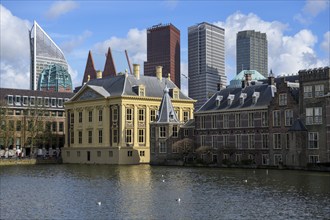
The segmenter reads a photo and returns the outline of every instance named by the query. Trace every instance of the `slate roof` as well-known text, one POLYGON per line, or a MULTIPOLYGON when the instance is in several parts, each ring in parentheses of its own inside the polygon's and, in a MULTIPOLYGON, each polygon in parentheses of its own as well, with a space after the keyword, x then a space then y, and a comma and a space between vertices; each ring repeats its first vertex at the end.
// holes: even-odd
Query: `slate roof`
POLYGON ((183 128, 195 127, 195 119, 189 119, 186 123, 181 126, 183 128))
POLYGON ((300 118, 299 118, 295 120, 293 124, 289 129, 288 131, 307 131, 307 129, 300 118))
POLYGON ((46 97, 63 98, 63 99, 67 98, 71 98, 74 94, 75 93, 65 92, 60 92, 42 91, 34 90, 20 89, 4 88, 0 88, 0 100, 4 100, 9 95, 29 96, 42 97, 46 97))
MULTIPOLYGON (((141 75, 138 80, 134 75, 126 74, 119 75, 112 77, 105 77, 101 79, 93 79, 86 83, 80 91, 83 91, 83 88, 88 85, 93 87, 91 88, 98 88, 99 92, 101 89, 97 87, 101 87, 111 96, 139 96, 136 86, 141 86, 142 84, 145 88, 145 97, 152 97, 163 98, 163 90, 165 87, 165 83, 169 89, 178 88, 172 81, 163 77, 161 81, 157 77, 151 76, 147 76, 141 75)), ((193 100, 184 94, 179 90, 179 98, 185 100, 193 100)))
POLYGON ((263 107, 267 107, 270 103, 276 91, 276 87, 271 85, 265 84, 256 84, 258 85, 253 85, 242 88, 227 88, 219 91, 212 96, 197 112, 210 111, 223 110, 250 109, 263 107), (246 96, 242 105, 240 102, 240 96, 246 96), (228 106, 228 99, 229 97, 233 98, 232 103, 228 106), (259 96, 253 104, 253 95, 259 96), (221 99, 219 107, 217 105, 217 99, 221 99))
POLYGON ((171 97, 169 95, 169 90, 167 87, 167 85, 165 85, 163 97, 160 105, 158 114, 156 120, 157 123, 179 123, 179 121, 175 112, 171 101, 171 97))

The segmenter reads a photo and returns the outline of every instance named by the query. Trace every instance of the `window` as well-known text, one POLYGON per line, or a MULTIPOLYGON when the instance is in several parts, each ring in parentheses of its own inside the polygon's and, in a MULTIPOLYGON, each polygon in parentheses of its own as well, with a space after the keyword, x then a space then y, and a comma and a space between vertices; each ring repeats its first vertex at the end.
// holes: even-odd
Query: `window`
POLYGON ((35 97, 30 97, 30 104, 31 106, 35 106, 35 97))
POLYGON ((150 121, 152 122, 156 120, 156 110, 150 110, 150 121))
POLYGON ((217 136, 213 135, 212 136, 212 147, 213 149, 217 149, 218 148, 217 143, 217 136))
POLYGON ((179 91, 175 89, 174 91, 173 89, 173 99, 179 99, 179 91))
POLYGON ((223 143, 224 147, 229 147, 229 135, 224 135, 223 138, 223 143))
POLYGON ((37 97, 37 104, 39 107, 43 105, 43 101, 42 97, 37 97))
POLYGON ((21 96, 17 96, 16 94, 15 99, 15 105, 21 105, 21 96))
POLYGON ((306 108, 306 125, 318 124, 322 124, 322 108, 320 107, 316 107, 314 108, 306 108))
POLYGON ((126 143, 132 143, 132 129, 126 129, 126 143))
POLYGON ((67 157, 70 157, 70 151, 67 151, 66 153, 67 157))
POLYGON ((77 151, 77 157, 80 157, 81 156, 81 152, 79 151, 77 151))
POLYGON ((291 126, 293 123, 293 110, 285 110, 285 126, 291 126))
POLYGON ((109 151, 109 157, 113 157, 113 151, 109 151))
POLYGON ((235 145, 237 149, 241 149, 242 147, 242 136, 240 134, 236 134, 235 137, 235 145))
POLYGON ((317 132, 309 132, 308 135, 308 148, 311 149, 318 149, 319 147, 319 133, 317 132))
POLYGON ((98 113, 98 118, 99 122, 102 122, 103 120, 103 110, 99 110, 98 113))
POLYGON ((178 136, 178 127, 177 126, 173 126, 173 131, 172 136, 175 138, 179 137, 178 136))
POLYGON ((188 129, 184 129, 184 136, 187 137, 188 137, 189 133, 188 129))
POLYGON ((166 153, 167 151, 167 149, 166 142, 160 142, 159 145, 159 153, 166 153))
POLYGON ((312 86, 304 86, 304 98, 312 98, 312 86))
POLYGON ((261 118, 262 122, 261 122, 263 127, 267 127, 268 125, 268 112, 261 112, 261 118))
POLYGON ((113 137, 112 136, 113 140, 113 143, 117 143, 118 141, 118 130, 117 129, 113 129, 112 131, 113 137))
POLYGON ((287 94, 285 93, 281 94, 279 94, 279 104, 280 106, 284 106, 287 105, 287 94))
POLYGON ((49 99, 50 98, 46 97, 44 99, 44 105, 47 107, 49 107, 49 99))
POLYGON ((315 163, 313 164, 318 163, 320 162, 319 159, 319 155, 309 155, 309 163, 315 163))
POLYGON ((98 139, 100 144, 101 143, 103 142, 103 130, 100 129, 98 132, 99 135, 98 139))
POLYGON ((201 135, 200 138, 200 144, 201 146, 205 146, 206 142, 206 140, 205 142, 206 136, 205 135, 201 135))
POLYGON ((89 111, 88 114, 88 121, 91 122, 93 121, 93 111, 89 111))
POLYGON ((139 137, 138 136, 139 143, 144 143, 144 129, 138 129, 138 133, 139 137))
POLYGON ((128 157, 132 157, 132 155, 133 151, 127 151, 127 155, 128 157))
POLYGON ((63 100, 64 99, 60 98, 58 100, 58 107, 63 107, 63 100))
POLYGON ((23 96, 23 105, 26 106, 28 105, 28 97, 27 96, 23 96))
POLYGON ((188 111, 184 111, 183 114, 183 118, 184 122, 188 121, 189 119, 189 112, 188 111))
POLYGON ((229 160, 230 157, 229 154, 223 154, 223 160, 229 160))
POLYGON ((269 154, 262 154, 262 165, 269 165, 269 154))
POLYGON ((63 132, 64 130, 64 123, 63 122, 59 122, 59 132, 63 132))
POLYGON ((92 130, 89 130, 88 133, 88 143, 92 143, 92 140, 93 134, 92 130))
POLYGON ((81 123, 82 123, 82 114, 84 113, 80 112, 78 114, 78 122, 81 123))
POLYGON ((113 108, 112 111, 112 120, 114 121, 118 121, 118 109, 117 108, 113 108))
POLYGON ((235 127, 237 128, 241 127, 241 114, 240 113, 236 113, 235 116, 235 127))
POLYGON ((235 160, 238 164, 242 159, 242 154, 236 154, 235 159, 235 160))
POLYGON ((248 127, 253 127, 254 125, 254 114, 255 113, 251 112, 249 113, 248 114, 248 127))
POLYGON ((200 127, 201 129, 205 129, 205 116, 200 116, 200 127))
POLYGON ((51 98, 51 105, 52 107, 56 107, 56 98, 51 98))
POLYGON ((78 143, 81 144, 82 144, 82 131, 78 131, 78 143))
POLYGON ((217 119, 216 115, 212 115, 211 117, 212 123, 212 128, 216 128, 216 117, 217 119))
POLYGON ((22 123, 22 121, 16 121, 16 131, 21 131, 22 123))
POLYGON ((145 88, 143 87, 139 87, 139 96, 145 96, 145 88))
POLYGON ((144 157, 145 155, 145 151, 140 151, 140 157, 144 157))
POLYGON ((144 120, 144 111, 145 113, 144 109, 140 109, 138 110, 139 116, 140 117, 138 117, 140 122, 143 122, 144 120))
POLYGON ((229 114, 224 114, 223 117, 223 128, 229 128, 229 114))
POLYGON ((97 157, 101 157, 101 151, 97 151, 97 157))
POLYGON ((33 129, 33 121, 31 120, 28 121, 28 126, 27 130, 30 131, 34 130, 33 129))
POLYGON ((319 97, 324 95, 324 85, 320 84, 322 85, 315 85, 315 97, 319 97))
POLYGON ((254 149, 255 147, 255 135, 253 134, 249 134, 248 137, 248 148, 250 149, 254 149))
POLYGON ((8 100, 7 101, 8 105, 13 105, 13 96, 12 95, 8 95, 8 100))
POLYGON ((280 154, 274 154, 274 165, 278 165, 282 163, 282 155, 280 154))
POLYGON ((57 122, 52 122, 52 131, 55 132, 57 131, 57 122))
POLYGON ((132 121, 132 111, 134 111, 130 108, 127 108, 126 111, 126 120, 128 121, 132 121))
POLYGON ((262 149, 268 149, 269 147, 269 134, 263 134, 261 135, 262 139, 262 149))
POLYGON ((166 127, 162 126, 161 125, 159 132, 159 137, 163 138, 166 137, 166 127))
POLYGON ((277 111, 273 111, 273 125, 274 127, 279 126, 281 125, 280 116, 280 111, 276 110, 277 111))
POLYGON ((286 133, 286 149, 289 149, 290 147, 290 137, 289 133, 286 133))
POLYGON ((70 133, 70 143, 73 144, 74 142, 74 133, 72 130, 70 133))
POLYGON ((277 133, 275 134, 273 134, 273 148, 276 149, 281 149, 281 134, 277 133))
MULTIPOLYGON (((74 113, 71 113, 70 116, 70 124, 73 125, 74 123, 74 113)), ((45 115, 46 117, 46 112, 45 115)))

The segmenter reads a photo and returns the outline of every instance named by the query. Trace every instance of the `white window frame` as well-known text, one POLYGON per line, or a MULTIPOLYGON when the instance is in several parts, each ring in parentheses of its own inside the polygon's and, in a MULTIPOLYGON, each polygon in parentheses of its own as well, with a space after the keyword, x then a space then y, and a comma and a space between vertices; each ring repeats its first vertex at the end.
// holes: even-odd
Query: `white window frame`
POLYGON ((313 96, 313 87, 308 85, 309 86, 304 86, 304 98, 312 98, 313 96))
POLYGON ((308 149, 319 149, 319 132, 308 132, 308 149))
POLYGON ((293 122, 293 110, 291 109, 286 109, 285 112, 285 126, 292 126, 293 122))
POLYGON ((280 94, 279 95, 279 106, 286 106, 287 104, 287 94, 286 93, 282 93, 280 94))

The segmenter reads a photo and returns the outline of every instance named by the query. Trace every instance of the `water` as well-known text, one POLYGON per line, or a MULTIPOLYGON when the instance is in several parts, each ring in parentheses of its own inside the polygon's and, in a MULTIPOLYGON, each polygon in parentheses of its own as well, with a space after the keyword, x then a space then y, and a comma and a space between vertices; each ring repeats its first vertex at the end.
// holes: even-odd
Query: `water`
POLYGON ((97 165, 34 165, 30 166, 12 166, 0 167, 0 209, 0 219, 7 219, 330 219, 330 173, 309 172, 301 171, 287 171, 269 170, 268 175, 266 170, 204 168, 164 167, 154 167, 147 165, 125 166, 97 165))

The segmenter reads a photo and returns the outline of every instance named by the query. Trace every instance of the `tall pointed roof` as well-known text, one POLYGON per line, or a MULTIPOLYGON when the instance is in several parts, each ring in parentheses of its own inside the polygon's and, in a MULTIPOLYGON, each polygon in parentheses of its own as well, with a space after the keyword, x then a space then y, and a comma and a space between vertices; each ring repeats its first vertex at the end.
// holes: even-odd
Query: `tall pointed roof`
POLYGON ((169 90, 166 83, 164 90, 164 93, 162 99, 160 107, 159 106, 159 111, 156 122, 159 123, 179 123, 179 121, 173 107, 169 93, 169 90))
POLYGON ((106 60, 103 73, 103 77, 110 76, 116 76, 116 70, 112 55, 110 47, 109 46, 108 51, 106 56, 106 60))
POLYGON ((96 71, 94 66, 94 62, 93 60, 91 51, 89 51, 88 57, 85 69, 82 85, 87 82, 88 82, 88 78, 91 79, 95 79, 96 77, 96 71))

